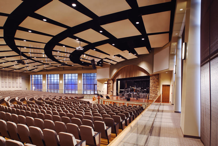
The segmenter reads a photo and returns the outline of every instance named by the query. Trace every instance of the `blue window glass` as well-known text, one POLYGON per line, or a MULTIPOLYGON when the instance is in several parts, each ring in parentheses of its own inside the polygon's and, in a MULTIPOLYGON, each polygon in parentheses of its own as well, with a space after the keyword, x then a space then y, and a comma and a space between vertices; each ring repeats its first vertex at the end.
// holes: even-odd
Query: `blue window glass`
POLYGON ((97 94, 97 86, 96 73, 84 73, 83 75, 82 73, 83 83, 83 94, 97 94))
POLYGON ((59 74, 48 74, 47 77, 47 92, 51 92, 58 93, 59 91, 59 74))
POLYGON ((32 75, 30 76, 31 80, 31 90, 36 91, 42 91, 42 75, 32 75))
POLYGON ((78 93, 78 74, 64 74, 64 93, 78 93))

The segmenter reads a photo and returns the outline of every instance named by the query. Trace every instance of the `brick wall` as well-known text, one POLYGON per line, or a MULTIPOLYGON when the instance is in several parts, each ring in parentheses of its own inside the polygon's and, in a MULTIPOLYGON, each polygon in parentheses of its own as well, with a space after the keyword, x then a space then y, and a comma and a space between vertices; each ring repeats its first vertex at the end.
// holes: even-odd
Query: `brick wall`
POLYGON ((158 96, 159 92, 159 74, 155 75, 150 76, 150 100, 152 100, 156 98, 158 96))

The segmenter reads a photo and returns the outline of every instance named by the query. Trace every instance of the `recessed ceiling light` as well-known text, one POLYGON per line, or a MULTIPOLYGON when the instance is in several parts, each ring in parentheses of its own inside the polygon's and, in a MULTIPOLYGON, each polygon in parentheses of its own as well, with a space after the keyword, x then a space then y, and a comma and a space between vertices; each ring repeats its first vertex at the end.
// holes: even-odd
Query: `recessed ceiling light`
POLYGON ((95 51, 97 49, 92 49, 95 51))
POLYGON ((136 23, 137 24, 139 24, 138 20, 136 23))
POLYGON ((100 34, 101 33, 104 31, 100 30, 100 34))
POLYGON ((180 11, 184 10, 182 9, 181 7, 180 11))
POLYGON ((33 31, 29 30, 27 31, 31 33, 33 31))
POLYGON ((26 49, 26 47, 23 48, 26 49))
POLYGON ((65 47, 64 44, 63 47, 65 47))
POLYGON ((178 33, 175 34, 178 35, 178 33))
POLYGON ((111 44, 114 46, 116 44, 111 44))
POLYGON ((71 4, 73 5, 71 6, 76 7, 76 4, 74 3, 71 4))
POLYGON ((166 73, 168 73, 167 71, 166 73))
POLYGON ((144 40, 144 38, 141 39, 144 40))
POLYGON ((47 19, 43 19, 43 21, 47 21, 47 19))
POLYGON ((3 57, 6 58, 6 57, 7 56, 3 57))
POLYGON ((26 40, 22 40, 25 41, 26 43, 26 40))
POLYGON ((77 38, 76 40, 78 41, 80 39, 77 38))
POLYGON ((120 56, 120 58, 121 58, 121 57, 120 56))
POLYGON ((134 55, 136 55, 135 53, 134 55))
POLYGON ((86 56, 84 53, 84 58, 86 56))
POLYGON ((74 66, 73 64, 72 66, 74 66))
POLYGON ((4 68, 3 67, 3 69, 4 69, 4 68))

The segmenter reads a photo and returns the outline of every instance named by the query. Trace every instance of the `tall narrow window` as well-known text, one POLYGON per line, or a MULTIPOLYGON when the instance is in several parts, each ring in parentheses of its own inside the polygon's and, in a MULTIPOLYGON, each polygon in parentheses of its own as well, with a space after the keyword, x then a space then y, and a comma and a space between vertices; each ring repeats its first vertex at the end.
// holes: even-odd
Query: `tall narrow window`
POLYGON ((36 91, 42 91, 42 75, 32 75, 30 76, 31 80, 31 90, 36 91))
POLYGON ((78 93, 78 85, 77 83, 78 79, 78 74, 64 74, 64 93, 78 93))
POLYGON ((48 74, 47 77, 47 92, 51 92, 58 93, 59 91, 59 74, 48 74))
POLYGON ((83 75, 82 73, 83 81, 83 94, 97 94, 97 86, 96 73, 84 73, 83 75))

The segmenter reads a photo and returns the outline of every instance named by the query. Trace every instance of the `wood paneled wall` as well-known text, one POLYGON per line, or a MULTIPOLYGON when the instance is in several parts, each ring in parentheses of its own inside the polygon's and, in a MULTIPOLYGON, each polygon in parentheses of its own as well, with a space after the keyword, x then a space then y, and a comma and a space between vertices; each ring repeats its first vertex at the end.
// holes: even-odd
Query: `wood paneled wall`
POLYGON ((205 146, 217 146, 218 144, 218 56, 218 4, 218 0, 202 0, 201 15, 201 139, 205 146))

